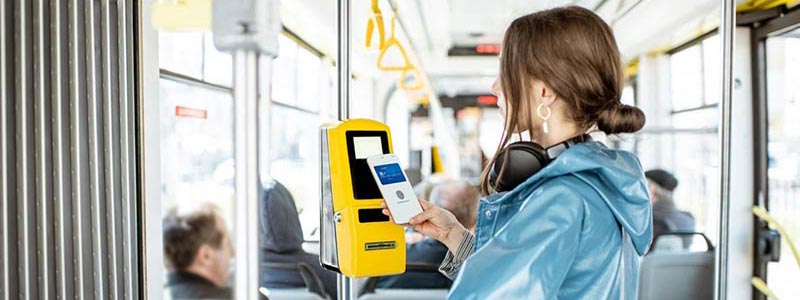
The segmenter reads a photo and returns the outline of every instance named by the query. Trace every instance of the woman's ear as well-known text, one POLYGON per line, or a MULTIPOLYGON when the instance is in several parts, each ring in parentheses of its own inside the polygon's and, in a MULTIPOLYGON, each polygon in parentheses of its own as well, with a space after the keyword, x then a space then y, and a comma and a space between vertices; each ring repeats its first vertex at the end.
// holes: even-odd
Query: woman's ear
POLYGON ((556 101, 557 97, 554 91, 546 84, 543 81, 537 80, 534 83, 534 90, 541 102, 548 106, 553 104, 556 101))

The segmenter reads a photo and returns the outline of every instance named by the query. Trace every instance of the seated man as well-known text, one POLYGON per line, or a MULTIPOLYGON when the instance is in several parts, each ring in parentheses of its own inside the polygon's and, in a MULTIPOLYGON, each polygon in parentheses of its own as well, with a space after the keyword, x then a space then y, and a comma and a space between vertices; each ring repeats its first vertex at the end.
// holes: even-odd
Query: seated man
POLYGON ((164 254, 169 272, 165 290, 174 299, 232 299, 232 289, 228 286, 229 272, 229 266, 233 253, 233 249, 227 228, 221 216, 216 208, 210 205, 203 205, 195 209, 185 212, 179 212, 174 208, 165 218, 163 224, 163 234, 164 254))
MULTIPOLYGON (((695 232, 695 220, 691 213, 677 209, 676 205, 673 199, 673 192, 678 184, 678 180, 673 175, 666 171, 659 169, 644 172, 649 184, 649 189, 653 207, 653 233, 654 239, 661 234, 669 232, 695 232)), ((691 241, 691 236, 682 238, 684 247, 687 248, 691 241)))
MULTIPOLYGON (((406 238, 410 242, 406 247, 406 254, 407 264, 425 264, 433 266, 433 272, 419 272, 409 271, 400 275, 378 278, 377 288, 449 289, 452 283, 449 279, 438 272, 438 266, 444 258, 448 250, 446 246, 434 239, 424 238, 417 242, 412 238, 406 238)), ((474 229, 476 224, 478 201, 480 197, 479 191, 473 186, 463 180, 451 180, 440 183, 431 191, 430 198, 431 202, 452 212, 461 223, 467 228, 474 229)))
POLYGON ((323 269, 320 265, 319 256, 305 252, 301 247, 304 241, 302 229, 293 197, 285 187, 276 181, 272 181, 265 188, 263 201, 260 205, 260 241, 262 266, 261 267, 261 285, 268 288, 294 288, 306 286, 299 269, 291 269, 301 263, 305 263, 321 282, 322 287, 310 286, 311 291, 324 297, 329 294, 332 298, 336 298, 336 273, 323 269))

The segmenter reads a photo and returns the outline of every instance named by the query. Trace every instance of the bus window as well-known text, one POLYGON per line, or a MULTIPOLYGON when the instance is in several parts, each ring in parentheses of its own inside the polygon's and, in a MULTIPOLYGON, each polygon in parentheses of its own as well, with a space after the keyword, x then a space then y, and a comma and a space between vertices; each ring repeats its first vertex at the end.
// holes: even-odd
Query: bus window
POLYGON ((162 209, 164 213, 172 207, 188 205, 199 202, 210 202, 219 206, 227 224, 232 227, 234 189, 233 174, 233 101, 230 84, 232 73, 231 61, 222 54, 203 54, 203 49, 215 48, 210 34, 186 32, 182 33, 160 33, 159 39, 160 45, 159 50, 161 74, 160 85, 161 135, 162 209), (202 76, 222 72, 209 78, 202 76), (227 80, 229 85, 220 85, 227 80))

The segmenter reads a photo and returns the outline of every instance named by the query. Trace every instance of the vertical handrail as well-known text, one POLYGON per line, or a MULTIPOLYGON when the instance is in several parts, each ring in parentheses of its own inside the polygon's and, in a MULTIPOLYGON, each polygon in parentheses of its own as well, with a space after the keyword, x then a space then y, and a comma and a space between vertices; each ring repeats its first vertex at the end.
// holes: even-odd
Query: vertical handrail
POLYGON ((350 30, 350 0, 338 0, 338 11, 337 18, 338 40, 337 64, 338 78, 338 120, 345 120, 350 118, 350 81, 351 77, 350 60, 351 51, 350 30))
POLYGON ((728 260, 729 234, 730 192, 730 180, 731 124, 733 76, 733 63, 735 30, 736 8, 734 0, 722 0, 721 4, 720 27, 723 54, 722 61, 723 70, 722 75, 722 92, 720 128, 720 142, 721 146, 720 165, 721 170, 720 187, 719 241, 716 254, 716 289, 715 293, 716 299, 723 300, 727 299, 728 260))
MULTIPOLYGON (((338 39, 337 43, 338 47, 337 55, 338 87, 338 119, 342 121, 350 118, 350 85, 351 73, 350 64, 351 46, 350 35, 351 31, 350 22, 350 0, 337 0, 338 7, 337 20, 338 39)), ((355 280, 342 274, 338 274, 337 283, 337 299, 342 300, 349 300, 356 299, 355 286, 355 280)))
POLYGON ((2 282, 0 286, 0 298, 5 299, 11 299, 11 290, 10 277, 12 271, 9 266, 10 252, 10 243, 11 243, 9 231, 10 222, 8 219, 10 215, 11 187, 8 179, 11 175, 9 171, 11 162, 9 145, 6 141, 10 139, 8 120, 12 114, 9 104, 10 100, 8 96, 9 87, 8 82, 7 66, 9 62, 7 58, 8 53, 7 51, 8 43, 6 42, 9 29, 7 25, 8 7, 10 4, 3 0, 0 4, 0 140, 4 141, 0 145, 0 218, 3 222, 0 226, 0 239, 2 239, 0 253, 3 264, 0 267, 0 278, 2 278, 2 282))
POLYGON ((235 231, 236 235, 235 244, 237 251, 235 279, 235 299, 258 299, 258 282, 259 278, 258 269, 258 196, 259 192, 258 157, 258 51, 250 49, 235 50, 233 54, 234 64, 234 109, 235 117, 234 135, 236 200, 235 209, 235 231))

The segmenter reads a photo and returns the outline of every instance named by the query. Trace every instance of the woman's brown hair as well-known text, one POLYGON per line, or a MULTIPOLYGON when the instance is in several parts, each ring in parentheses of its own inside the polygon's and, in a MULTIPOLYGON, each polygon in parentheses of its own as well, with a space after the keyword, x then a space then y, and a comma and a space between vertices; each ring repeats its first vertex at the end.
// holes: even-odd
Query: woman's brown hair
POLYGON ((537 12, 515 19, 506 31, 500 58, 499 84, 505 99, 506 113, 503 137, 494 156, 482 174, 480 187, 483 194, 489 194, 489 170, 494 164, 501 149, 507 145, 514 132, 521 128, 533 129, 531 112, 534 107, 529 103, 530 87, 534 79, 544 82, 565 105, 568 117, 582 130, 588 130, 595 125, 607 134, 630 133, 638 131, 644 126, 645 117, 641 109, 622 104, 620 100, 624 82, 624 76, 621 58, 612 30, 602 19, 591 11, 577 6, 570 6, 537 12), (527 120, 527 124, 519 124, 527 120))

